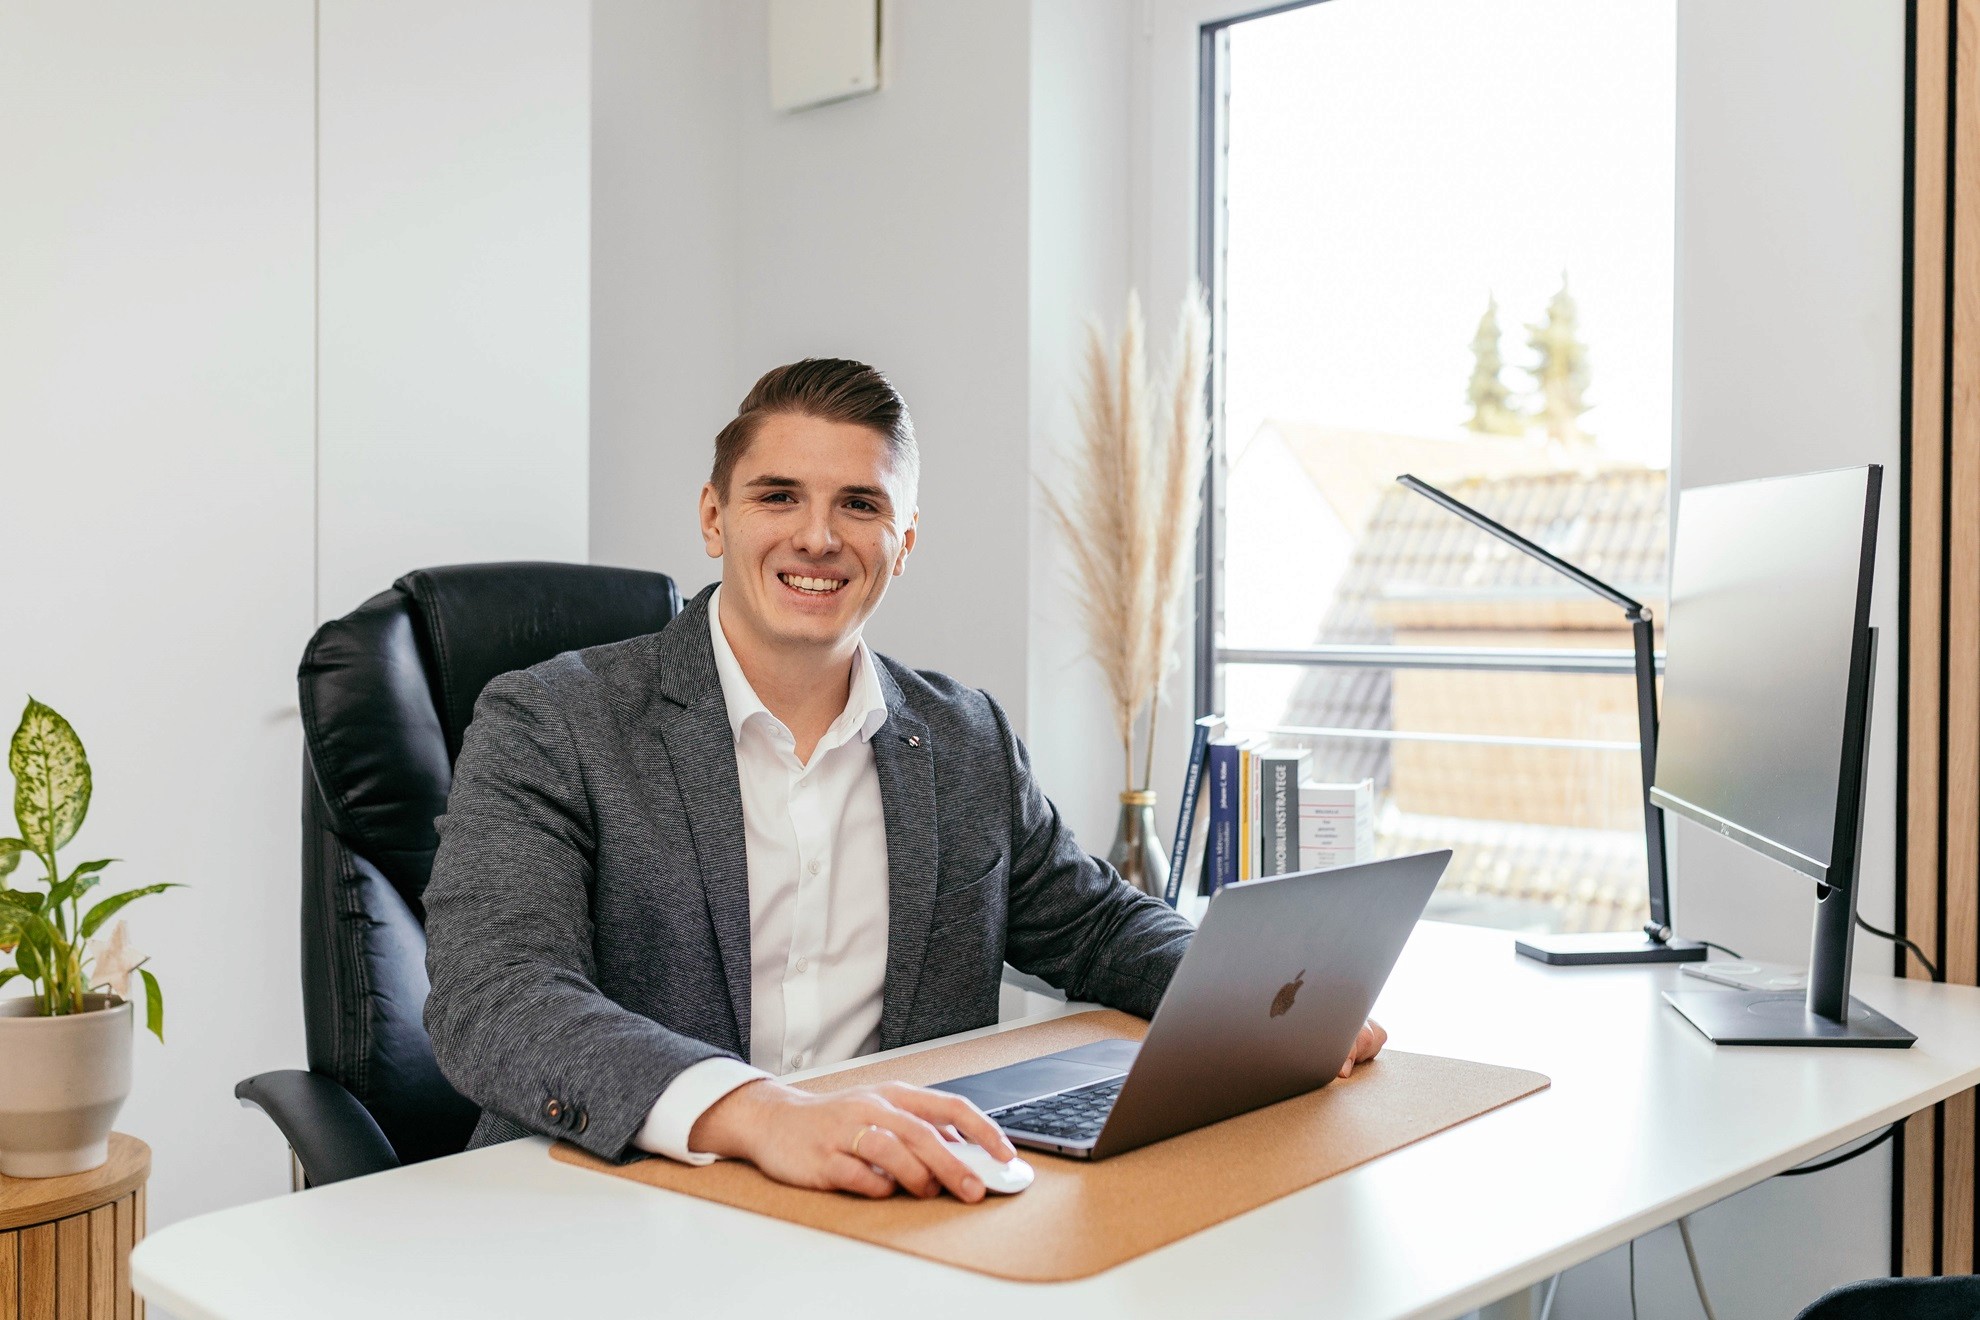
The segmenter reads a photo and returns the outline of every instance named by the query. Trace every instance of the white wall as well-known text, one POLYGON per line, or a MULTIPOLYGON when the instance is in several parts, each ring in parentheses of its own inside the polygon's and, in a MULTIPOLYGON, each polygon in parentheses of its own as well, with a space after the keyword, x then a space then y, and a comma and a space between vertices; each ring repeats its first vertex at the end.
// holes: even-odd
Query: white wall
POLYGON ((293 674, 319 612, 337 614, 418 564, 521 554, 582 560, 586 545, 589 28, 587 6, 559 0, 405 6, 322 0, 322 48, 312 0, 206 0, 176 5, 28 0, 0 7, 0 618, 0 738, 30 691, 72 719, 90 750, 97 794, 73 859, 116 855, 108 889, 169 880, 190 886, 129 910, 133 943, 152 955, 168 1001, 166 1046, 140 1038, 134 1090, 119 1125, 152 1143, 151 1224, 287 1190, 287 1159, 273 1125, 232 1100, 237 1079, 304 1060, 297 957, 300 757, 293 674), (324 154, 318 191, 319 67, 324 154))
POLYGON ((587 556, 590 206, 589 7, 574 0, 331 0, 321 6, 320 243, 319 619, 340 616, 414 566, 515 558, 584 561, 587 556))
POLYGON ((166 1045, 139 1038, 133 1095, 118 1124, 153 1145, 153 1224, 286 1188, 284 1147, 268 1123, 231 1100, 234 1080, 301 1055, 296 902, 300 738, 293 716, 295 663, 312 625, 311 142, 313 60, 309 1, 82 5, 45 0, 0 6, 0 542, 0 737, 9 736, 28 692, 53 705, 75 724, 90 753, 96 788, 89 817, 67 860, 114 856, 106 890, 169 881, 191 886, 128 909, 133 944, 151 954, 167 1000, 166 1045))
POLYGON ((682 0, 662 6, 643 0, 593 0, 593 51, 590 540, 590 561, 667 571, 688 594, 719 575, 719 564, 705 557, 696 527, 695 500, 708 472, 714 435, 735 411, 749 384, 737 359, 737 117, 729 112, 736 32, 726 0, 682 0))

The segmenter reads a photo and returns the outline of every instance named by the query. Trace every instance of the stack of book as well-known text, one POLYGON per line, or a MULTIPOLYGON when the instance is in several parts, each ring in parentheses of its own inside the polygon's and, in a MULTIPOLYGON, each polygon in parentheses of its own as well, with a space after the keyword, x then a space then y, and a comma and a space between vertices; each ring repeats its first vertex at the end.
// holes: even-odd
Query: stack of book
POLYGON ((1167 896, 1172 905, 1177 902, 1183 877, 1200 875, 1200 892, 1209 894, 1228 884, 1296 871, 1354 864, 1374 859, 1373 780, 1347 784, 1320 783, 1308 779, 1309 751, 1228 731, 1221 716, 1198 719, 1190 763, 1186 773, 1167 896))

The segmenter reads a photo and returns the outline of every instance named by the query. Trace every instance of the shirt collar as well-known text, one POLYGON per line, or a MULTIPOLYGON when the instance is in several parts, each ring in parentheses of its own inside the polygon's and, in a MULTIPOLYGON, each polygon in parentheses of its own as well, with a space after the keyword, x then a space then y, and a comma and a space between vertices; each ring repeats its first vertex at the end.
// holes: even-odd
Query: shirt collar
MULTIPOLYGON (((721 626, 719 609, 720 587, 709 597, 708 614, 714 660, 733 737, 740 740, 744 728, 753 716, 761 716, 771 727, 788 732, 774 714, 768 710, 750 684, 721 626)), ((887 720, 888 711, 874 661, 862 637, 855 646, 847 705, 825 737, 834 744, 850 740, 853 732, 867 742, 887 720)))

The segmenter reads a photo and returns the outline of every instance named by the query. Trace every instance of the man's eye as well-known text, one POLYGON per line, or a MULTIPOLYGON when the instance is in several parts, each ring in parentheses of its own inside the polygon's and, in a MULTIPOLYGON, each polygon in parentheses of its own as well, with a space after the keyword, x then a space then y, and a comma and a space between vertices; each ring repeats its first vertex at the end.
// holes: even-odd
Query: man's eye
POLYGON ((773 491, 766 494, 763 498, 764 502, 794 502, 793 498, 788 492, 778 491, 773 491))
POLYGON ((854 498, 848 502, 849 507, 859 511, 877 511, 877 507, 867 500, 854 498))

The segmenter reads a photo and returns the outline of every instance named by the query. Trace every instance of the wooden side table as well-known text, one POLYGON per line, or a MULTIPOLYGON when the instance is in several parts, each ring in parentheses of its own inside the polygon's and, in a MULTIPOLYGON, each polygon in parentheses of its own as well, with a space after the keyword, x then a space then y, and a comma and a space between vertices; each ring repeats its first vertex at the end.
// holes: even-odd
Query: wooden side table
POLYGON ((46 1179, 16 1179, 0 1176, 0 1320, 143 1320, 145 1303, 131 1290, 129 1252, 145 1231, 145 1187, 151 1160, 149 1146, 136 1138, 113 1132, 106 1164, 86 1173, 46 1179))

